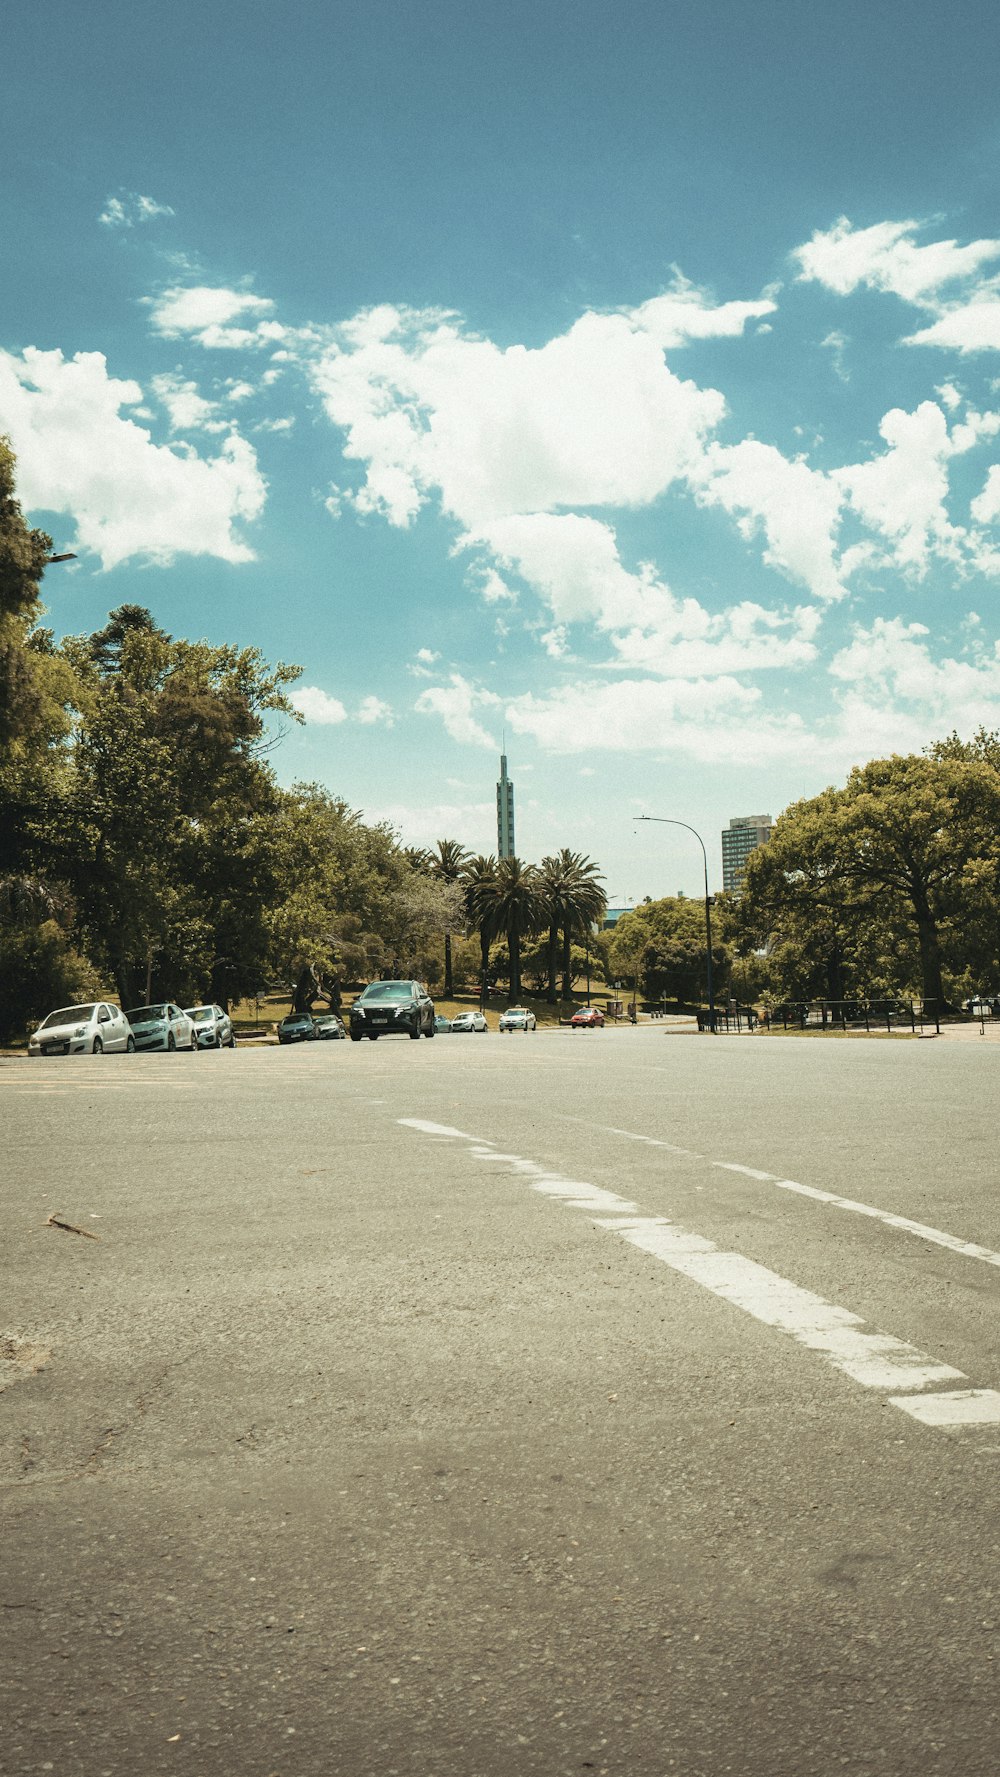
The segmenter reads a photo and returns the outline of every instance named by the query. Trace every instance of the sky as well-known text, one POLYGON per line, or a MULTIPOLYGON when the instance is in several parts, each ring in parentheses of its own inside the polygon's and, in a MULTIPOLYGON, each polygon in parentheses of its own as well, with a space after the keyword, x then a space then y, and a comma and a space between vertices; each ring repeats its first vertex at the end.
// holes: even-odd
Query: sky
POLYGON ((832 9, 785 0, 498 0, 491 10, 443 0, 270 3, 34 0, 4 24, 4 176, 0 190, 0 430, 14 442, 23 508, 79 561, 50 568, 43 592, 56 635, 94 630, 117 604, 142 603, 171 634, 249 646, 303 668, 294 698, 303 717, 271 756, 282 782, 318 781, 413 844, 454 837, 474 851, 496 851, 495 784, 503 741, 515 786, 518 853, 533 862, 565 845, 600 861, 611 902, 702 889, 701 849, 684 829, 635 823, 639 813, 691 824, 706 842, 711 887, 721 886, 720 830, 732 816, 771 813, 843 779, 855 763, 1000 725, 1000 242, 996 7, 964 0, 842 0, 832 9))

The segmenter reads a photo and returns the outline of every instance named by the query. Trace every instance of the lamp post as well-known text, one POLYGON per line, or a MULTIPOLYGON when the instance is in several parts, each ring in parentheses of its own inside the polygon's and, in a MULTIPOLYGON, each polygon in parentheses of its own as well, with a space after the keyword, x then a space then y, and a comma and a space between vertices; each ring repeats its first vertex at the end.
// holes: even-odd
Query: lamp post
POLYGON ((670 817, 655 817, 644 815, 636 817, 637 820, 654 822, 658 824, 671 824, 679 826, 692 833, 698 840, 703 855, 707 961, 707 986, 709 1006, 709 1027, 712 1034, 716 1034, 716 1018, 713 983, 712 956, 712 937, 710 903, 707 869, 707 855, 703 839, 699 832, 687 823, 670 817))
POLYGON ((69 553, 54 554, 46 558, 46 565, 54 564, 77 559, 76 553, 69 552, 69 553))

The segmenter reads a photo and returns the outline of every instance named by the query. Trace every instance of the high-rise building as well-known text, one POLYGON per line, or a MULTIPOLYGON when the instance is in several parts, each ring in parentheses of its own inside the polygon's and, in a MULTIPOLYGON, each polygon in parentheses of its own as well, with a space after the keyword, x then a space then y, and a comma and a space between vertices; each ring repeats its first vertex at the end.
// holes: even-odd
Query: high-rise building
POLYGON ((500 759, 501 775, 496 787, 497 797, 497 831, 498 859, 507 858, 515 856, 514 797, 514 787, 507 775, 507 758, 504 752, 500 759))
POLYGON ((772 821, 770 815, 731 817, 728 829, 721 833, 723 872, 723 888, 726 893, 739 893, 747 860, 752 851, 769 840, 772 829, 772 821))

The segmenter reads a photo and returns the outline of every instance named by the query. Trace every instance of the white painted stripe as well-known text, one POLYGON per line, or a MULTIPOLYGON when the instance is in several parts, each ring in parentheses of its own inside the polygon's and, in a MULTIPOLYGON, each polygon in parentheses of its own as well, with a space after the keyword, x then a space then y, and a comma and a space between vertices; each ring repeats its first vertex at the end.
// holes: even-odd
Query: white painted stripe
POLYGON ((710 1241, 659 1219, 612 1224, 624 1238, 764 1323, 785 1330, 800 1343, 823 1354, 837 1368, 865 1387, 922 1389, 939 1382, 964 1379, 962 1372, 891 1336, 858 1330, 865 1325, 859 1316, 812 1293, 738 1253, 721 1251, 710 1241))
POLYGON ((911 1398, 891 1399, 890 1404, 908 1413, 922 1424, 938 1428, 1000 1423, 1000 1392, 986 1389, 970 1389, 911 1398))
POLYGON ((882 1223, 964 1256, 971 1257, 1000 1268, 1000 1253, 933 1227, 862 1202, 760 1170, 734 1163, 716 1161, 711 1163, 715 1169, 731 1171, 761 1182, 773 1183, 776 1187, 882 1223))
MULTIPOLYGON (((720 1250, 712 1241, 663 1218, 628 1213, 637 1207, 599 1186, 568 1179, 522 1156, 504 1153, 452 1127, 413 1119, 398 1119, 401 1124, 429 1135, 469 1141, 469 1157, 498 1164, 524 1179, 536 1191, 577 1209, 613 1208, 616 1216, 592 1216, 594 1227, 614 1233, 762 1323, 790 1334, 798 1343, 821 1354, 836 1369, 867 1389, 921 1391, 943 1382, 967 1380, 962 1371, 889 1334, 866 1330, 860 1316, 799 1286, 738 1253, 720 1250)), ((972 1389, 922 1397, 927 1412, 920 1412, 908 1395, 891 1396, 889 1402, 931 1426, 993 1422, 990 1402, 996 1401, 1000 1420, 1000 1394, 972 1389), (947 1401, 952 1405, 935 1407, 934 1403, 947 1401)))
POLYGON ((613 1134, 628 1140, 662 1149, 678 1156, 699 1159, 703 1158, 700 1152, 676 1145, 658 1138, 654 1138, 615 1127, 592 1124, 588 1120, 569 1116, 563 1113, 565 1120, 586 1123, 588 1127, 596 1128, 605 1133, 613 1134))

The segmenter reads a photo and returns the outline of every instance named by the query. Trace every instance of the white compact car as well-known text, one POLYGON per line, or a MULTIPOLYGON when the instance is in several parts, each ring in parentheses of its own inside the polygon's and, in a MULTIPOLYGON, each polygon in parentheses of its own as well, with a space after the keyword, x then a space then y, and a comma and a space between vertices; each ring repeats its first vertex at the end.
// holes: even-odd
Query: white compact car
POLYGON ((534 1013, 529 1009, 521 1007, 509 1007, 500 1017, 498 1025, 499 1032, 518 1031, 534 1031, 536 1027, 536 1018, 534 1013))
POLYGON ((451 1031, 456 1032, 488 1032, 488 1022, 482 1012, 470 1010, 458 1014, 451 1020, 451 1031))
POLYGON ((130 1009, 125 1013, 134 1035, 136 1049, 142 1051, 187 1049, 193 1051, 199 1047, 193 1020, 174 1002, 162 1002, 130 1009))
POLYGON ((220 1048, 224 1046, 235 1048, 236 1042, 230 1017, 219 1005, 212 1003, 185 1009, 185 1014, 194 1024, 198 1046, 202 1048, 220 1048))
POLYGON ((106 1002, 69 1006, 52 1012, 29 1039, 28 1056, 64 1055, 78 1053, 100 1054, 105 1051, 132 1052, 136 1047, 136 1041, 126 1018, 119 1008, 106 1002))

